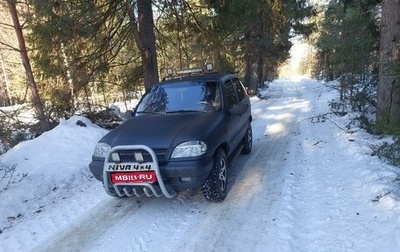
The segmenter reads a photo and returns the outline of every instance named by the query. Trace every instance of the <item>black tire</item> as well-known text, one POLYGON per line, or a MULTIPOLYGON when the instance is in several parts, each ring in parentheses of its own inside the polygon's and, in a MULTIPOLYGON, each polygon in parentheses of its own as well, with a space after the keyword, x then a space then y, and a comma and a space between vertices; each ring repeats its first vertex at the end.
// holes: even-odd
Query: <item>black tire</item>
POLYGON ((228 164, 225 152, 221 149, 218 149, 215 154, 214 157, 213 167, 205 183, 202 188, 203 194, 206 200, 214 202, 219 202, 223 201, 226 197, 227 193, 227 168, 228 164))
MULTIPOLYGON (((110 186, 108 192, 106 193, 110 196, 117 198, 125 198, 128 196, 124 195, 123 197, 120 197, 112 186, 110 186)), ((104 183, 103 182, 103 187, 105 187, 104 183)))
POLYGON ((243 141, 244 146, 242 150, 242 153, 245 154, 250 154, 252 150, 252 140, 253 142, 252 127, 250 123, 249 124, 246 135, 245 136, 242 141, 243 141))

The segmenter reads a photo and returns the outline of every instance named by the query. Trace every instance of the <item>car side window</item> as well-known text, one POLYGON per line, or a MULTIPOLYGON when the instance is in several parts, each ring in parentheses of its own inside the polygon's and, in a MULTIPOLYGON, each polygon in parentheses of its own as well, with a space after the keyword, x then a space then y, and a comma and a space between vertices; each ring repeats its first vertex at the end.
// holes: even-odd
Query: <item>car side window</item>
POLYGON ((238 98, 236 94, 235 88, 231 80, 229 80, 225 82, 224 85, 226 93, 227 105, 228 109, 234 108, 232 107, 239 102, 238 98))
POLYGON ((240 102, 241 101, 246 97, 246 91, 243 86, 239 79, 235 78, 232 80, 240 102))

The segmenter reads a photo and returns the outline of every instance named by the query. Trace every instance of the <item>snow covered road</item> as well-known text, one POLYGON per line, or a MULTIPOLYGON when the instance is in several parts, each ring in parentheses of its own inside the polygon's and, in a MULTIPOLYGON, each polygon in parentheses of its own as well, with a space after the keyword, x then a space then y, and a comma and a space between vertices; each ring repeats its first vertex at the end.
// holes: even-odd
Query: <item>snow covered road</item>
POLYGON ((27 213, 11 227, 0 234, 0 247, 10 251, 200 251, 400 251, 400 205, 395 193, 390 193, 375 200, 377 196, 382 196, 390 189, 382 181, 394 181, 397 175, 395 169, 370 156, 364 142, 368 136, 361 132, 344 131, 330 120, 319 115, 329 112, 328 103, 334 94, 314 80, 291 81, 282 79, 271 84, 268 93, 268 99, 252 98, 254 146, 252 154, 239 156, 229 169, 229 194, 223 203, 212 203, 205 201, 199 191, 187 191, 170 200, 163 198, 145 198, 115 199, 107 196, 98 182, 87 176, 77 176, 64 191, 58 190, 50 194, 48 199, 39 199, 35 202, 42 207, 40 213, 27 213))

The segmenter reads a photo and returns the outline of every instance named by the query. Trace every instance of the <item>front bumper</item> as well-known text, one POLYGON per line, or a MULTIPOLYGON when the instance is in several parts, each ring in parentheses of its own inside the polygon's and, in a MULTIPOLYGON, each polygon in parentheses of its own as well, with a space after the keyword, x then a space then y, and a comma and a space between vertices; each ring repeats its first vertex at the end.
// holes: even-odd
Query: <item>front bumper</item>
MULTIPOLYGON (((162 187, 165 187, 166 192, 177 192, 189 189, 193 189, 201 187, 205 182, 212 168, 213 157, 205 157, 200 159, 186 160, 179 160, 169 161, 167 164, 159 165, 156 159, 153 166, 159 170, 158 181, 157 185, 150 185, 146 183, 132 183, 121 185, 128 190, 131 191, 138 188, 147 188, 154 187, 155 192, 163 191, 162 187)), ((107 161, 105 165, 104 159, 95 158, 93 157, 92 161, 89 165, 89 169, 98 180, 102 181, 105 185, 114 187, 110 179, 110 171, 106 171, 107 161)), ((138 148, 138 146, 117 146, 112 149, 122 147, 125 149, 131 149, 138 148)), ((149 148, 146 145, 145 148, 149 148)), ((153 192, 149 194, 155 194, 153 192)))

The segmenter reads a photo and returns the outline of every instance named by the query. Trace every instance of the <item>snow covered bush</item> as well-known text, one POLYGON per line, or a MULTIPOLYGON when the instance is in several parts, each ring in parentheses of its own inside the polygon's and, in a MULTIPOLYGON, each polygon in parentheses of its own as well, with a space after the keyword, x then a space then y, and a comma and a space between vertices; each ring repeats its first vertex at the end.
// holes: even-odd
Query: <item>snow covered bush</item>
POLYGON ((373 155, 376 155, 382 159, 386 160, 389 163, 393 165, 398 166, 400 167, 400 137, 396 137, 392 143, 384 142, 383 144, 375 146, 370 146, 373 151, 373 155))
POLYGON ((27 173, 16 173, 16 164, 12 165, 11 167, 4 164, 0 162, 0 193, 2 190, 6 190, 9 188, 14 184, 21 182, 27 175, 27 173))

